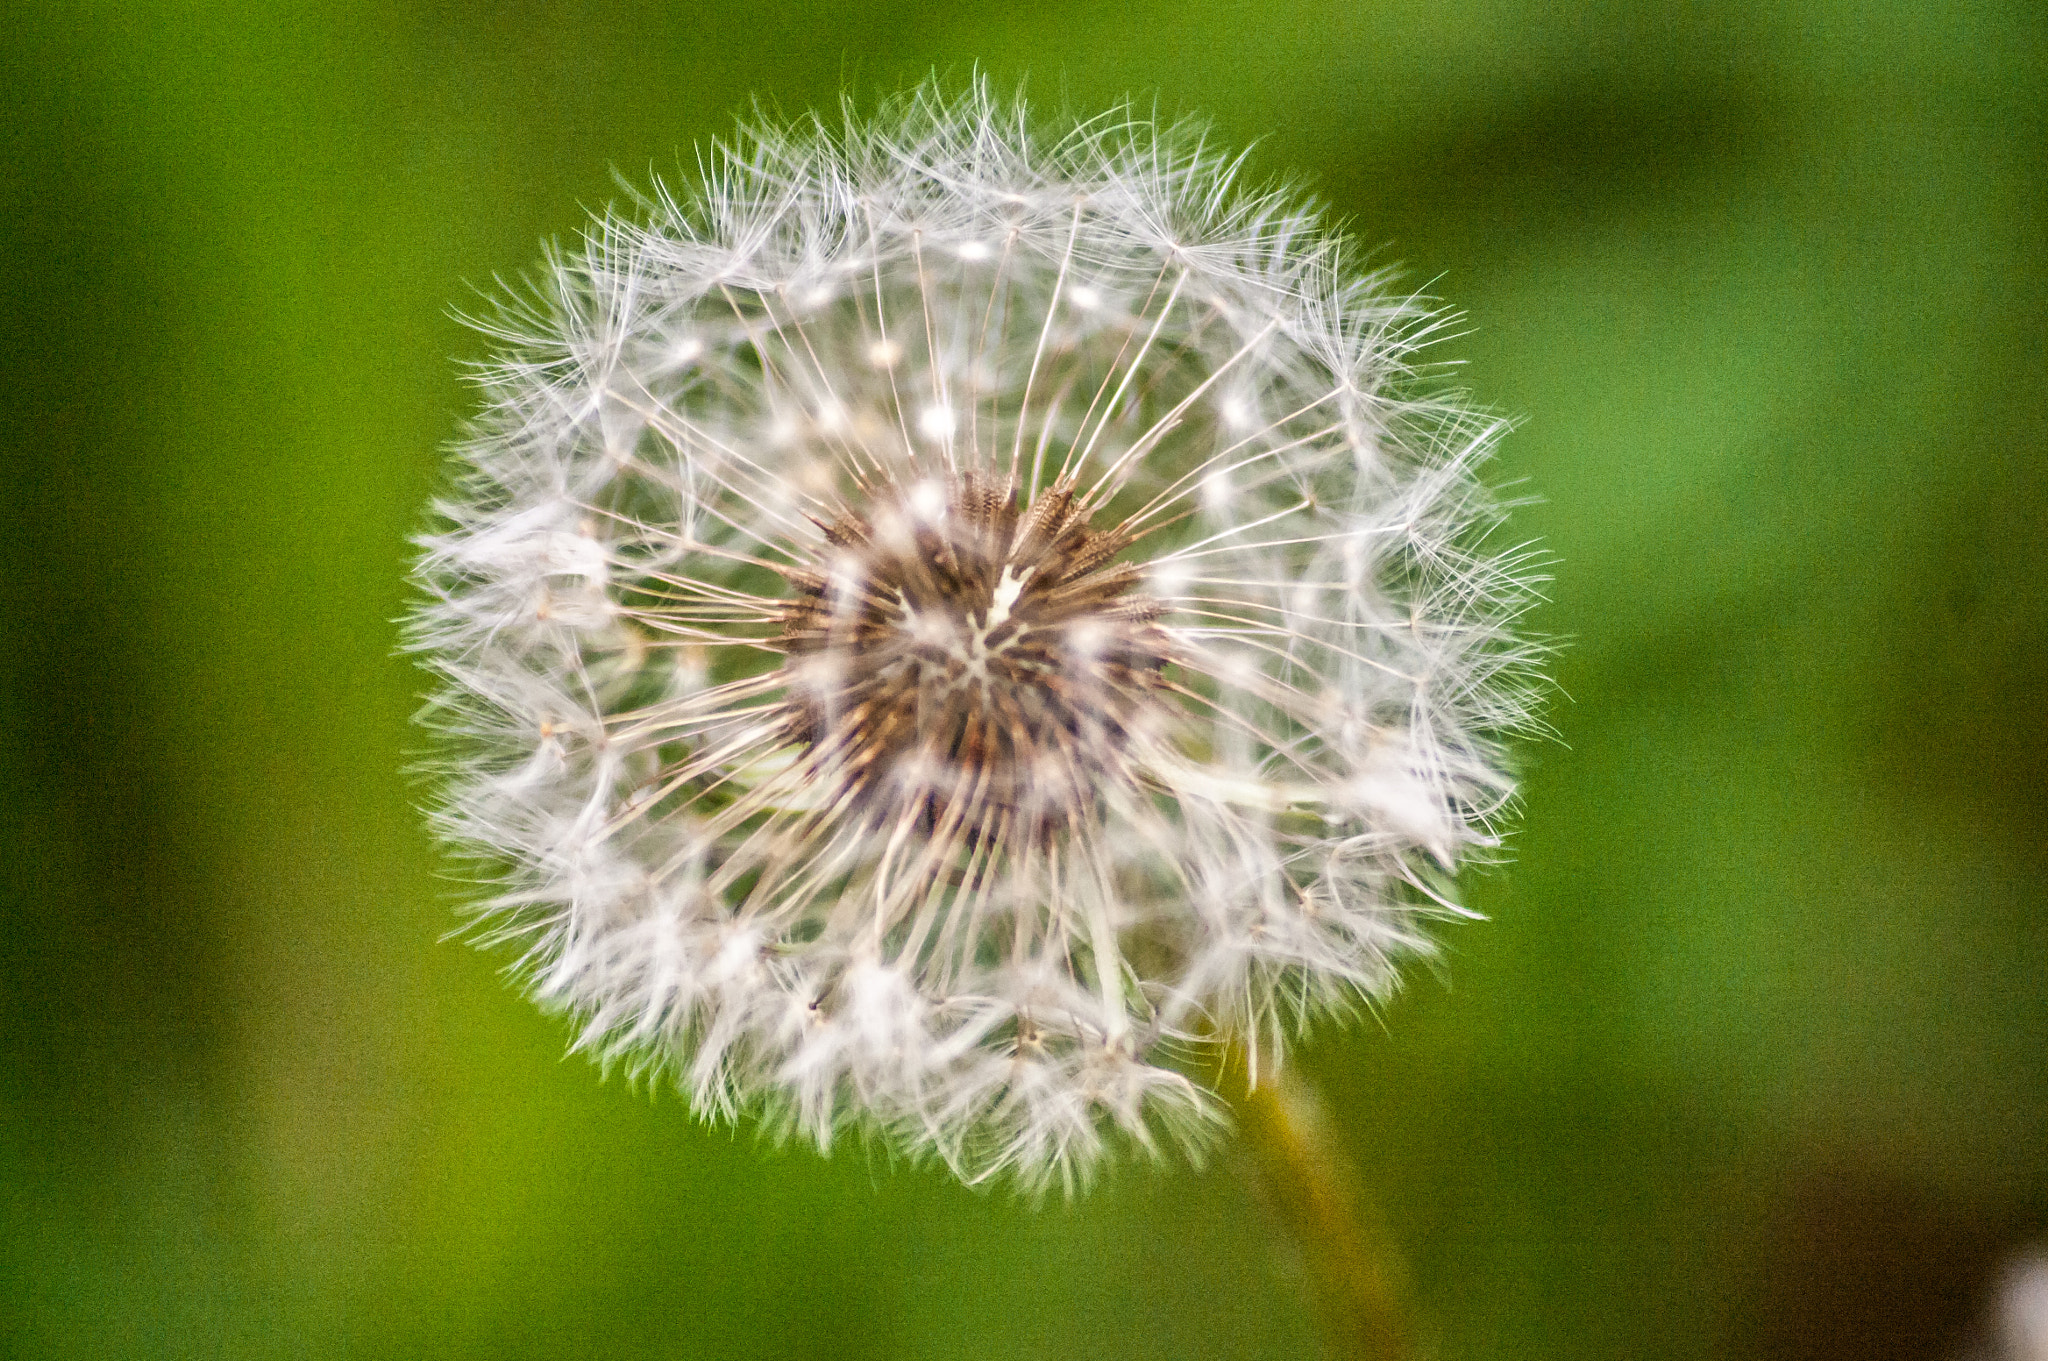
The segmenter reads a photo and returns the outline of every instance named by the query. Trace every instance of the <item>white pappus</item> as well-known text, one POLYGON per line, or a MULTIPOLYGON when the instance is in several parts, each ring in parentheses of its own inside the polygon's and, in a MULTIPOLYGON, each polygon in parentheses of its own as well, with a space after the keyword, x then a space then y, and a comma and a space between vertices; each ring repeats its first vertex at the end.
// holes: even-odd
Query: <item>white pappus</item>
POLYGON ((1073 1186, 1118 1144, 1197 1149, 1221 1117, 1204 1053, 1234 1043, 1270 1067, 1306 1022, 1386 993, 1400 959, 1427 951, 1426 918, 1456 911, 1452 872, 1496 844, 1513 798, 1501 743, 1529 726, 1542 648, 1513 632, 1537 580, 1529 551, 1489 547, 1501 513, 1474 474, 1503 425, 1428 387, 1414 362, 1444 318, 1347 265, 1343 240, 1292 193, 1247 188, 1194 129, 1160 126, 1126 108, 1049 135, 979 82, 957 95, 928 85, 842 125, 754 123, 705 157, 700 182, 604 215, 486 323, 496 352, 475 374, 483 396, 418 561, 409 643, 435 676, 437 831, 486 868, 476 934, 518 946, 518 974, 536 997, 579 1018, 581 1047, 674 1079, 707 1117, 752 1116, 825 1145, 855 1127, 977 1179, 1073 1186))

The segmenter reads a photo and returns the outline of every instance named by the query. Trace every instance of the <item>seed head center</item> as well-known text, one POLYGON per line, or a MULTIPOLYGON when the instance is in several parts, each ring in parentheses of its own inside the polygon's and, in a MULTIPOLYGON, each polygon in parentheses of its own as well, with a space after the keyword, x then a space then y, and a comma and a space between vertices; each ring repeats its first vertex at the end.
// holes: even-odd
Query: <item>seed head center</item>
POLYGON ((1049 826, 1092 806, 1105 780, 1131 780, 1131 746, 1157 723, 1163 670, 1170 660, 1159 604, 1139 590, 1139 570, 1114 559, 1130 540, 1118 531, 1093 529, 1069 485, 1056 486, 1025 506, 1013 492, 968 473, 945 482, 883 487, 826 525, 819 561, 792 573, 783 637, 797 740, 812 749, 849 798, 885 809, 915 807, 935 817, 976 818, 1008 811, 1049 826))

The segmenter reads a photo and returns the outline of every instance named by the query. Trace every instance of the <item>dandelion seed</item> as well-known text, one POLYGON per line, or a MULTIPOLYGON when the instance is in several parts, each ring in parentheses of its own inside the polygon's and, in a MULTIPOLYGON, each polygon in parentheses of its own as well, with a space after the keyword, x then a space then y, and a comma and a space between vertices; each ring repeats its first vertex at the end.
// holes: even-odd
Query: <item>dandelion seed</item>
POLYGON ((1501 424, 1416 390, 1413 368, 1434 317, 1345 266, 1340 242, 1286 193, 1245 190, 1193 131, 1153 127, 1127 109, 1047 140, 979 85, 955 98, 926 87, 845 128, 752 126, 713 155, 703 186, 600 221, 487 327, 501 347, 478 375, 484 401, 421 557, 411 642, 441 681, 425 717, 449 736, 437 828, 498 875, 477 911, 484 941, 513 943, 533 994, 580 1019, 580 1046, 677 1081, 707 1116, 751 1115, 823 1145, 856 1127, 978 1179, 1076 1183, 1117 1145, 1198 1149, 1219 1119, 1200 1051, 1225 1038, 1270 1064, 1306 1023, 1386 993, 1401 959, 1429 950, 1426 919, 1455 910, 1450 871, 1496 844, 1513 793, 1499 744, 1527 724, 1537 650, 1510 630, 1532 590, 1528 555, 1486 546, 1499 514, 1474 476, 1501 424))

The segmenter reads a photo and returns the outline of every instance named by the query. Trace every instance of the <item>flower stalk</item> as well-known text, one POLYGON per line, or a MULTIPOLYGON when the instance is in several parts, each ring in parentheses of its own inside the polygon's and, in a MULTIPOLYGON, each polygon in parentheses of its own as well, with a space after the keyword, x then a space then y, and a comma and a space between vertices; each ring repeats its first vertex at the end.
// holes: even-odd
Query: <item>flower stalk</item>
POLYGON ((1343 1148, 1319 1091, 1295 1063, 1265 1075, 1258 1086, 1247 1086, 1248 1070, 1242 1050, 1232 1049, 1225 1080, 1263 1198, 1282 1227, 1306 1277, 1319 1314, 1328 1355, 1350 1361, 1404 1361, 1410 1354, 1411 1331, 1406 1304, 1406 1274, 1401 1257, 1376 1209, 1366 1195, 1353 1160, 1343 1148))

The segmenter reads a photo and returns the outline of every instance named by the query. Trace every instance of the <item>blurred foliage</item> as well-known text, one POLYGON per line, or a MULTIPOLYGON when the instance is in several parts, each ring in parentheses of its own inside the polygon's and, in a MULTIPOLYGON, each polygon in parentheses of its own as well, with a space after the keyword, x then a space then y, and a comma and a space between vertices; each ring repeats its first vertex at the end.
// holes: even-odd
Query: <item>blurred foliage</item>
POLYGON ((1997 1255, 2048 1221, 2048 23, 2032 3, 1551 6, 1513 0, 1129 0, 1119 5, 908 0, 245 5, 81 2, 18 9, 0 40, 6 426, 15 445, 0 505, 0 1285, 0 1345, 18 1357, 1258 1357, 1312 1352, 1301 1281, 1228 1153, 1207 1170, 1129 1168, 1085 1200, 1033 1209, 847 1148, 828 1161, 694 1124, 679 1102, 561 1060, 565 1032, 499 984, 498 961, 445 941, 451 898, 401 780, 418 677, 392 653, 409 535, 466 397, 451 361, 480 348, 448 315, 632 181, 677 170, 755 94, 790 111, 976 63, 1048 104, 1095 108, 1126 92, 1210 117, 1266 171, 1301 170, 1382 259, 1468 312, 1469 385, 1522 422, 1496 472, 1538 498, 1515 521, 1561 560, 1541 629, 1567 636, 1556 744, 1531 751, 1518 863, 1471 885, 1493 921, 1451 931, 1446 963, 1372 1021, 1305 1050, 1410 1262, 1433 1355, 1700 1358, 1954 1355, 1997 1255))

